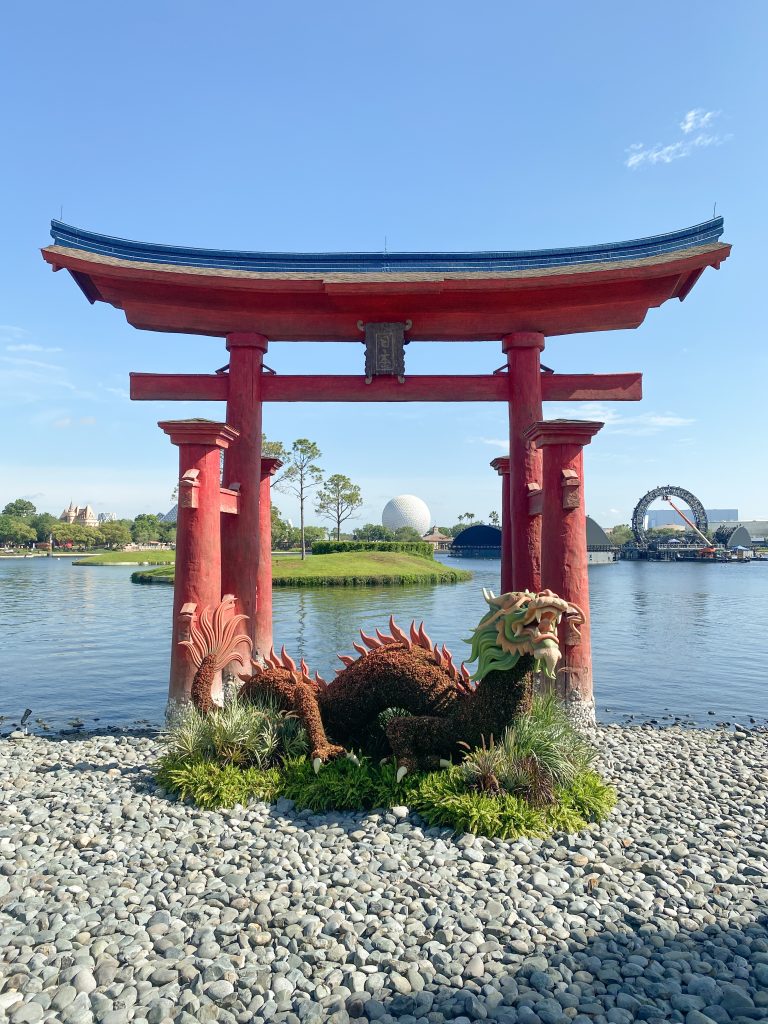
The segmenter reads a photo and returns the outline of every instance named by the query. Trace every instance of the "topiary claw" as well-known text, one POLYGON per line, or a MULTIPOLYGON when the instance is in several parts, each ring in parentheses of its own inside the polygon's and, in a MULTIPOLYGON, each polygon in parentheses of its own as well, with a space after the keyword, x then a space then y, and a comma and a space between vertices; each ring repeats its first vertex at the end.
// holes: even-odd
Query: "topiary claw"
POLYGON ((407 766, 401 766, 397 769, 396 778, 397 783, 400 783, 405 776, 408 772, 407 766))
POLYGON ((357 756, 353 753, 348 752, 345 757, 358 767, 360 766, 360 762, 357 756))
POLYGON ((323 763, 321 757, 315 757, 312 762, 313 769, 316 774, 318 774, 321 767, 323 763))
POLYGON ((452 767, 452 761, 445 759, 441 758, 439 761, 439 766, 444 769, 452 767))

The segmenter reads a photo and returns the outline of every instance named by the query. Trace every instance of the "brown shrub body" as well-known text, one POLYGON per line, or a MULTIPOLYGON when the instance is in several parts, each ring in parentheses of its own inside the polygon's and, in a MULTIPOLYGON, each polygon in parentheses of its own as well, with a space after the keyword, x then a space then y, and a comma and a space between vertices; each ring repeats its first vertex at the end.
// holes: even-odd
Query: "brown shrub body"
POLYGON ((414 717, 395 718, 386 725, 386 741, 398 764, 412 769, 436 769, 441 759, 449 759, 460 753, 457 744, 462 741, 474 747, 492 735, 498 737, 517 715, 531 708, 534 659, 525 655, 511 672, 490 672, 470 693, 462 689, 449 671, 435 663, 434 657, 423 648, 397 643, 371 650, 343 670, 329 684, 317 683, 288 669, 269 667, 248 678, 240 694, 245 699, 258 693, 270 693, 283 709, 297 713, 307 729, 312 757, 326 760, 352 748, 374 756, 381 753, 378 714, 389 708, 404 708, 414 717))

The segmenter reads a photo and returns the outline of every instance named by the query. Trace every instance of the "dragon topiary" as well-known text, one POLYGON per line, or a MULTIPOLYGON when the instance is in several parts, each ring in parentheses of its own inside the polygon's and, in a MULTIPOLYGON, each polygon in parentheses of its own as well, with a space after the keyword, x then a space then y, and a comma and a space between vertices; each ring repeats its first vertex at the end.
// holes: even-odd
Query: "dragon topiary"
POLYGON ((471 660, 479 663, 471 676, 464 663, 458 670, 448 649, 433 644, 422 625, 403 632, 390 617, 389 635, 377 630, 375 638, 360 631, 362 643, 353 645, 359 656, 339 655, 344 667, 330 683, 311 675, 303 659, 298 666, 283 649, 279 657, 272 650, 263 667, 254 663, 253 675, 243 675, 242 700, 268 694, 283 708, 296 714, 306 726, 315 771, 326 761, 354 749, 370 755, 393 754, 398 765, 398 779, 409 770, 428 770, 450 764, 459 744, 476 747, 487 737, 500 734, 517 716, 530 708, 535 672, 540 671, 553 678, 560 654, 556 627, 564 615, 575 632, 585 619, 580 609, 545 589, 539 593, 515 592, 495 597, 491 591, 482 592, 490 608, 471 636, 471 660), (403 710, 407 715, 388 715, 383 730, 378 721, 381 713, 394 708, 403 710))

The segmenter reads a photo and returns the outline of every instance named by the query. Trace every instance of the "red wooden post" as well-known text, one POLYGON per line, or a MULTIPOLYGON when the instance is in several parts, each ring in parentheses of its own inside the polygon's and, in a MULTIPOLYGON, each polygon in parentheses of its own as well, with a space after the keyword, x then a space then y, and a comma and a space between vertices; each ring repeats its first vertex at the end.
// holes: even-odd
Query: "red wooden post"
POLYGON ((553 420, 534 424, 527 432, 527 438, 543 451, 543 545, 542 584, 564 599, 579 606, 584 613, 586 621, 579 628, 580 636, 563 624, 561 628, 560 644, 563 655, 558 671, 558 690, 573 720, 586 724, 595 721, 591 656, 589 594, 583 468, 583 448, 603 426, 599 421, 553 420))
POLYGON ((273 645, 272 602, 272 569, 271 556, 272 544, 271 521, 271 478, 283 464, 280 459, 266 457, 261 459, 261 469, 259 511, 260 518, 259 541, 260 554, 257 579, 258 599, 256 618, 256 631, 255 648, 258 653, 265 655, 269 652, 273 645))
POLYGON ((507 356, 510 439, 510 464, 509 479, 512 540, 512 584, 509 589, 518 591, 527 589, 535 592, 541 589, 541 516, 529 514, 529 485, 538 486, 541 482, 541 454, 524 436, 527 429, 542 418, 542 391, 540 353, 545 343, 544 335, 538 332, 515 332, 502 338, 502 347, 507 356))
POLYGON ((237 432, 226 424, 194 419, 159 422, 159 426, 179 448, 179 484, 171 661, 169 700, 180 702, 189 699, 195 670, 185 650, 179 647, 178 640, 186 638, 193 616, 207 606, 216 607, 221 600, 220 454, 237 436, 237 432))
POLYGON ((260 562, 259 543, 260 521, 259 514, 262 431, 262 362, 268 343, 264 336, 256 333, 228 335, 226 342, 230 355, 227 420, 239 433, 239 437, 225 455, 224 483, 228 488, 239 484, 239 512, 237 516, 224 516, 222 524, 222 592, 234 594, 238 601, 238 610, 249 617, 243 628, 254 642, 253 654, 257 652, 257 585, 260 562))
POLYGON ((489 464, 497 471, 502 481, 501 521, 501 593, 507 593, 513 590, 512 579, 512 527, 510 515, 510 484, 509 480, 510 466, 510 457, 497 457, 489 464))

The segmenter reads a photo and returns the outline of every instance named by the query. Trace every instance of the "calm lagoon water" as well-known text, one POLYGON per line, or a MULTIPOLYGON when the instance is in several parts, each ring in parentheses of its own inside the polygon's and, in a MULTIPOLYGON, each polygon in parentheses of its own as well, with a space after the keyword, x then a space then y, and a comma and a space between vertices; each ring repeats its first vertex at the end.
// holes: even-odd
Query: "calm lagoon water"
MULTIPOLYGON (((590 568, 595 686, 599 717, 604 721, 655 718, 662 724, 684 716, 703 725, 718 721, 765 722, 768 715, 768 563, 712 565, 622 562, 590 568)), ((0 559, 0 714, 5 715, 4 732, 27 706, 57 729, 78 715, 88 727, 162 721, 166 696, 172 595, 171 587, 132 585, 129 566, 76 567, 67 559, 0 559)), ((445 642, 459 660, 469 652, 463 641, 484 612, 483 585, 498 590, 499 562, 444 559, 474 571, 473 581, 455 585, 397 588, 277 589, 274 594, 275 639, 294 657, 302 657, 328 679, 337 668, 336 652, 350 652, 359 627, 369 631, 385 626, 391 612, 402 627, 422 618, 432 639, 445 642)))

